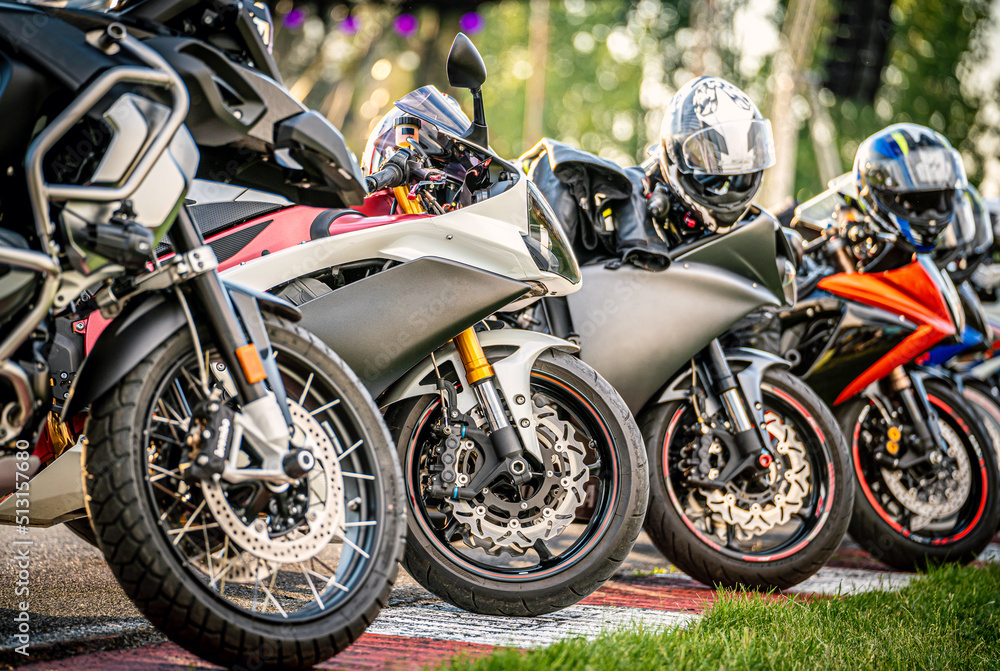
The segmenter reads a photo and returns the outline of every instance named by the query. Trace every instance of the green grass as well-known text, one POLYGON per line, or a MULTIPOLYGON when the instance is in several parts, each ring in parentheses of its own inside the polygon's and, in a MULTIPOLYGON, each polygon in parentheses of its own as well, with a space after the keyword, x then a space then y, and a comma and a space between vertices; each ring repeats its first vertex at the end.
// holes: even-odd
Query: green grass
POLYGON ((984 568, 946 566, 932 571, 898 592, 872 592, 839 599, 794 600, 784 603, 726 595, 693 627, 659 632, 639 631, 609 633, 596 640, 574 639, 529 652, 502 648, 480 659, 458 658, 450 668, 459 671, 532 671, 592 669, 632 671, 678 669, 717 671, 724 669, 815 669, 821 671, 883 669, 1000 669, 1000 565, 992 564, 984 568))

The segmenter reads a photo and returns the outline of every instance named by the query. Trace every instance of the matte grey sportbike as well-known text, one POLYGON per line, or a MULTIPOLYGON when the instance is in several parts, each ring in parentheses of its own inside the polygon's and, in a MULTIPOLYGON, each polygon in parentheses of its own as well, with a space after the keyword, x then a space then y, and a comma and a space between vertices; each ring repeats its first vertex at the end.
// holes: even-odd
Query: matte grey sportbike
POLYGON ((640 222, 650 217, 670 244, 663 256, 648 264, 634 263, 624 254, 593 254, 577 237, 576 251, 591 257, 582 267, 583 288, 565 299, 547 297, 537 305, 510 316, 511 323, 577 340, 583 360, 594 367, 620 392, 640 423, 651 468, 651 498, 645 527, 659 550, 683 571, 705 583, 768 589, 789 587, 813 575, 835 551, 846 532, 853 495, 844 440, 829 410, 805 384, 788 372, 789 363, 767 352, 745 348, 724 348, 718 338, 755 308, 794 303, 795 249, 768 213, 755 208, 737 225, 726 231, 675 231, 664 216, 670 206, 662 186, 647 198, 638 191, 639 206, 632 211, 632 179, 646 178, 641 169, 622 170, 596 157, 544 140, 545 151, 531 155, 527 168, 552 203, 579 203, 553 171, 572 176, 591 171, 594 189, 627 194, 624 199, 589 205, 623 234, 625 219, 637 212, 640 222))

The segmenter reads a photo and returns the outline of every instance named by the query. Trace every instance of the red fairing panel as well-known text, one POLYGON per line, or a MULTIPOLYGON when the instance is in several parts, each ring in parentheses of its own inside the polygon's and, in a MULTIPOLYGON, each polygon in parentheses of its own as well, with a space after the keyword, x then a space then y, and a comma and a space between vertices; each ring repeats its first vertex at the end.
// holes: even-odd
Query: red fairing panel
POLYGON ((818 283, 819 288, 842 298, 897 314, 918 325, 914 332, 845 388, 835 401, 835 405, 850 399, 872 383, 885 377, 896 367, 909 363, 945 338, 954 335, 956 331, 942 291, 932 277, 918 261, 901 268, 879 273, 842 273, 825 278, 818 283))

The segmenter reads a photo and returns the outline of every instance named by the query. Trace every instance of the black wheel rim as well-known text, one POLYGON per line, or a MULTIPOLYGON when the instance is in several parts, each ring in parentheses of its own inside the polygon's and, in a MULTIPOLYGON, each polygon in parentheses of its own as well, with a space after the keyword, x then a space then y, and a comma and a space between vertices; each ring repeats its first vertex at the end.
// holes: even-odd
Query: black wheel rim
MULTIPOLYGON (((961 506, 955 513, 927 524, 894 495, 886 479, 883 467, 874 458, 875 451, 880 447, 877 436, 886 434, 887 426, 885 419, 874 401, 863 407, 855 426, 852 437, 852 457, 861 492, 880 519, 895 532, 917 543, 940 546, 958 542, 972 531, 983 517, 988 493, 986 486, 988 475, 982 456, 982 447, 964 420, 955 410, 947 399, 928 391, 928 400, 934 408, 940 422, 942 436, 949 447, 948 452, 955 450, 955 458, 960 450, 968 464, 968 494, 961 506)), ((905 477, 914 479, 918 485, 921 477, 926 481, 926 474, 917 469, 906 469, 905 477)))
POLYGON ((621 495, 620 488, 618 446, 605 420, 589 401, 572 385, 545 372, 531 371, 531 395, 542 394, 558 409, 559 419, 569 423, 589 442, 585 464, 591 474, 587 482, 588 499, 594 502, 593 512, 588 520, 571 525, 567 532, 515 559, 504 551, 494 558, 481 548, 470 548, 454 528, 454 519, 442 519, 435 512, 439 501, 426 495, 427 462, 429 452, 433 446, 428 438, 430 426, 440 413, 440 401, 434 400, 424 409, 407 444, 406 455, 406 480, 407 494, 413 519, 424 537, 453 564, 472 574, 497 581, 528 581, 542 579, 567 570, 592 551, 607 531, 614 516, 616 503, 621 495))
MULTIPOLYGON (((744 561, 765 562, 783 559, 805 548, 825 526, 833 506, 836 483, 833 473, 832 447, 807 410, 793 397, 779 388, 765 384, 762 388, 765 417, 771 439, 770 452, 774 455, 775 473, 786 472, 793 463, 788 455, 779 453, 777 435, 792 436, 784 433, 786 426, 791 429, 804 454, 797 454, 796 459, 805 461, 809 470, 808 486, 797 510, 782 523, 774 524, 762 532, 763 525, 751 532, 722 518, 719 513, 712 514, 705 491, 690 483, 685 471, 689 468, 685 451, 699 433, 696 428, 697 418, 691 405, 686 403, 678 408, 669 419, 664 439, 660 466, 671 505, 686 527, 702 542, 721 554, 744 561)), ((763 485, 738 475, 734 481, 752 493, 754 487, 764 490, 763 485)), ((760 518, 775 516, 776 510, 767 508, 766 502, 762 507, 760 518)))

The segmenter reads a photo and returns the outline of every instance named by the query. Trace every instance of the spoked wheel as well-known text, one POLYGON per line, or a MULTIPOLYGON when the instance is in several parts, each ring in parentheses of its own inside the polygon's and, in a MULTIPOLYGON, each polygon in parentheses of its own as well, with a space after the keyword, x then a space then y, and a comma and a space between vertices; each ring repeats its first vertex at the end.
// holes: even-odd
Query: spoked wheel
MULTIPOLYGON (((648 479, 636 425, 616 392, 587 365, 568 355, 552 352, 540 356, 531 373, 531 396, 542 460, 526 455, 533 477, 520 487, 499 478, 471 500, 457 500, 433 495, 428 486, 432 475, 441 472, 440 398, 424 397, 392 407, 386 418, 400 452, 410 512, 405 568, 416 580, 440 597, 464 609, 486 614, 539 615, 570 606, 595 590, 609 578, 634 545, 645 511, 648 479), (583 511, 589 491, 596 503, 589 520, 577 522, 577 513, 583 511)), ((455 468, 459 484, 470 482, 481 461, 469 440, 461 446, 455 468)))
MULTIPOLYGON (((186 440, 194 409, 205 397, 198 367, 206 364, 210 382, 220 402, 238 412, 241 404, 224 363, 208 342, 204 343, 205 360, 199 361, 188 332, 178 333, 146 358, 127 378, 95 404, 87 429, 90 442, 84 454, 87 506, 102 548, 121 586, 144 614, 177 643, 207 659, 225 664, 301 667, 321 662, 343 649, 360 634, 377 613, 394 580, 402 548, 401 481, 388 436, 376 408, 351 371, 311 333, 273 319, 266 324, 286 390, 294 427, 293 444, 311 451, 316 465, 299 480, 282 486, 254 480, 238 482, 184 478, 194 456, 186 440)), ((260 457, 246 439, 239 444, 237 467, 259 466, 260 457)))
POLYGON ((908 446, 915 438, 915 432, 903 413, 889 403, 868 399, 859 399, 845 405, 838 414, 843 428, 850 441, 859 491, 850 528, 851 535, 875 558, 897 568, 912 570, 934 562, 970 562, 989 544, 1000 517, 1000 501, 997 494, 996 455, 981 424, 982 420, 964 400, 943 382, 931 380, 925 382, 928 399, 937 416, 942 444, 922 461, 907 466, 908 446), (899 466, 893 466, 892 459, 899 459, 899 466))
POLYGON ((853 485, 845 476, 849 473, 846 446, 829 410, 807 386, 788 372, 767 370, 762 387, 764 414, 769 441, 767 448, 768 468, 762 475, 740 474, 723 488, 707 488, 691 480, 715 480, 729 459, 731 439, 721 417, 700 419, 689 400, 653 407, 641 421, 650 459, 657 469, 651 483, 650 511, 644 526, 663 555, 685 572, 704 583, 765 589, 790 587, 813 575, 835 551, 844 536, 853 497, 853 485))

